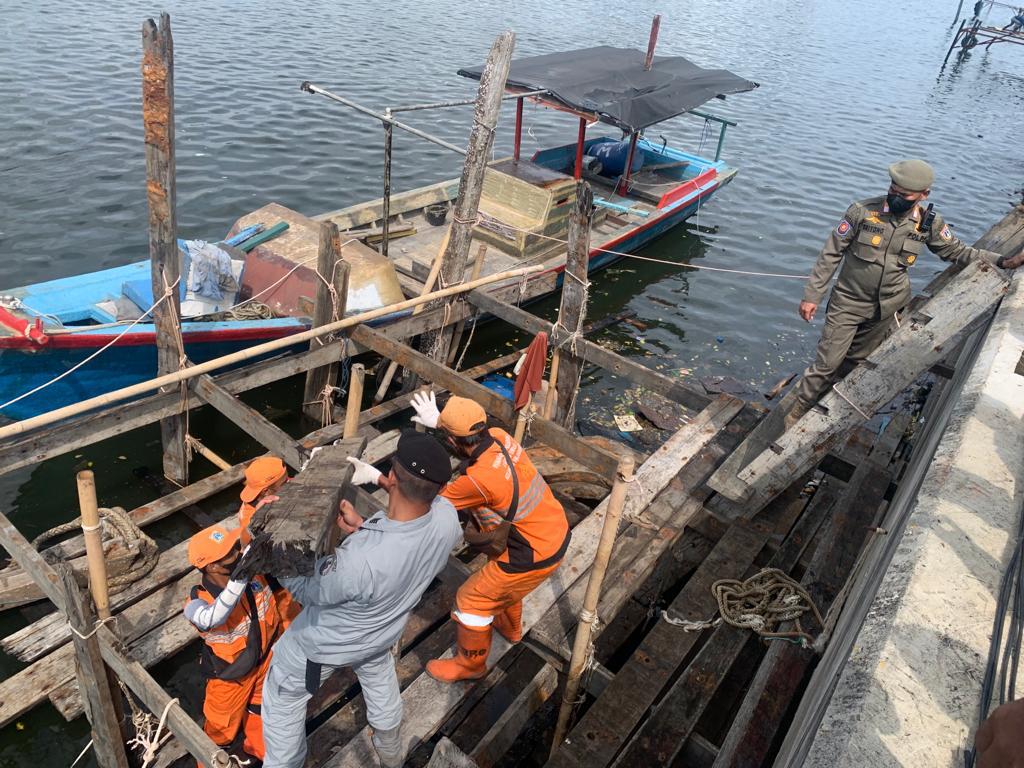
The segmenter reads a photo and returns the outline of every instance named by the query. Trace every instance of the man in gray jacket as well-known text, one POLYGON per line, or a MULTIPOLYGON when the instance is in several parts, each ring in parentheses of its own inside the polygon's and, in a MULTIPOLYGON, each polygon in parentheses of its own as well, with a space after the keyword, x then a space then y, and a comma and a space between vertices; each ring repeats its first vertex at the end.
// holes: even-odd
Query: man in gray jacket
MULTIPOLYGON (((451 475, 448 452, 431 436, 410 432, 401 436, 388 478, 379 484, 390 492, 388 510, 364 520, 344 501, 337 525, 349 534, 332 555, 319 559, 312 577, 280 579, 303 608, 276 645, 264 687, 262 709, 266 750, 264 768, 302 768, 306 753, 305 706, 322 682, 336 667, 351 666, 361 685, 374 744, 384 768, 397 768, 405 761, 400 731, 402 704, 391 648, 401 636, 409 615, 430 583, 445 566, 449 554, 461 538, 461 527, 453 505, 437 493, 451 475)), ((380 472, 361 462, 355 462, 354 484, 377 481, 380 472)))
POLYGON ((832 290, 816 358, 796 386, 797 401, 784 419, 787 430, 808 411, 834 383, 871 354, 886 337, 896 318, 912 297, 909 274, 925 247, 947 262, 965 263, 979 258, 1001 268, 1014 269, 1024 263, 1024 251, 1008 259, 989 251, 969 247, 955 236, 940 214, 924 204, 935 176, 932 167, 922 160, 904 160, 889 166, 891 183, 886 195, 853 203, 830 235, 818 257, 799 306, 799 316, 810 323, 829 288, 837 269, 840 273, 832 290))

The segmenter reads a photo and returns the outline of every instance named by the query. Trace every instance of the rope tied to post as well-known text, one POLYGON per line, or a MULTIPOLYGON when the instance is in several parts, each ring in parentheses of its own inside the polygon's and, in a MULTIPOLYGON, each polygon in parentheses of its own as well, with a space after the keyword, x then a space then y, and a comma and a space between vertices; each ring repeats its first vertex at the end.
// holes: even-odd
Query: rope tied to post
POLYGON ((716 581, 711 588, 718 606, 718 617, 702 621, 694 621, 671 616, 667 611, 662 611, 663 620, 688 632, 715 628, 723 623, 742 629, 749 629, 763 638, 787 640, 820 653, 825 633, 816 638, 803 629, 800 620, 808 612, 812 613, 819 626, 824 629, 825 623, 813 599, 804 587, 778 568, 767 568, 745 580, 724 579, 716 581), (794 621, 795 629, 790 631, 777 631, 780 624, 794 621))
MULTIPOLYGON (((159 552, 156 542, 142 531, 122 507, 99 508, 101 534, 108 572, 108 583, 111 593, 120 592, 149 573, 159 560, 159 552)), ((81 525, 82 517, 77 517, 71 521, 51 528, 32 540, 32 546, 38 550, 46 542, 57 537, 89 528, 81 525)), ((87 574, 83 571, 75 570, 76 581, 83 587, 87 585, 87 574)))

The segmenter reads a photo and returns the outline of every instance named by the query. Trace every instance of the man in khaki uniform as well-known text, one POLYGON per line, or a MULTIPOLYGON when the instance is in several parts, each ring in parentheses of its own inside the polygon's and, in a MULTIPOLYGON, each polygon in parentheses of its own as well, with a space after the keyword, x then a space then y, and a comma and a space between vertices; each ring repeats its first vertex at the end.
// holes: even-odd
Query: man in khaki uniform
POLYGON ((923 160, 905 160, 890 165, 891 184, 887 194, 853 203, 830 235, 817 260, 798 310, 802 318, 810 323, 838 267, 840 271, 826 309, 826 320, 814 361, 797 384, 797 401, 784 420, 787 429, 809 410, 834 383, 871 354, 886 337, 893 323, 912 297, 908 270, 916 263, 924 246, 945 261, 963 263, 980 258, 1001 268, 1014 269, 1024 263, 1024 251, 1011 258, 968 246, 955 237, 940 214, 927 211, 921 204, 929 194, 935 171, 923 160))

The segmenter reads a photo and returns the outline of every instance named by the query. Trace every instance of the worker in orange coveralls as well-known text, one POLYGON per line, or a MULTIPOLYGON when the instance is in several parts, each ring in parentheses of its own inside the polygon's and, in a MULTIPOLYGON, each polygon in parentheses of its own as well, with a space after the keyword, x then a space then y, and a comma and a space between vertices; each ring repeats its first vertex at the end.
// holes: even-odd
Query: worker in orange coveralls
MULTIPOLYGON (((275 456, 263 456, 252 461, 246 469, 245 476, 245 484, 240 494, 242 503, 238 511, 241 545, 246 546, 251 542, 250 522, 255 512, 265 504, 271 503, 277 499, 276 492, 289 480, 287 470, 283 461, 275 456)), ((267 580, 275 594, 279 611, 283 620, 282 632, 298 614, 302 606, 273 577, 267 576, 267 580)))
POLYGON ((491 646, 492 624, 512 644, 522 639, 522 599, 543 582, 559 565, 569 545, 571 535, 565 512, 522 448, 507 432, 497 428, 487 429, 486 415, 480 404, 466 398, 451 397, 440 413, 433 394, 419 393, 412 403, 418 414, 412 419, 430 428, 438 428, 456 454, 462 457, 461 476, 449 483, 440 493, 457 508, 466 522, 463 535, 471 548, 489 555, 486 565, 467 579, 457 592, 453 617, 457 625, 457 652, 452 659, 431 660, 426 667, 428 674, 444 683, 483 677, 486 672, 486 660, 491 646))
POLYGON ((247 579, 234 572, 241 556, 240 529, 229 530, 220 525, 213 525, 196 534, 189 540, 188 555, 190 563, 202 573, 201 583, 193 588, 184 609, 185 616, 199 631, 205 643, 200 660, 200 670, 207 681, 203 710, 205 718, 204 730, 214 743, 229 750, 240 730, 244 732, 243 749, 248 755, 262 761, 264 755, 261 711, 263 684, 271 659, 271 647, 283 628, 274 593, 264 576, 256 575, 247 579))

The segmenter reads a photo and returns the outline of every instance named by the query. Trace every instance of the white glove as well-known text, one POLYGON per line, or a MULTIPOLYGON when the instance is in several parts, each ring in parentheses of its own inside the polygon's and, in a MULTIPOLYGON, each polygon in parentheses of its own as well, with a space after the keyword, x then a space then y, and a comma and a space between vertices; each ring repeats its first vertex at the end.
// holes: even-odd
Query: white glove
POLYGON ((435 393, 420 391, 415 394, 412 399, 411 404, 417 414, 411 418, 411 421, 421 424, 425 427, 432 429, 436 428, 440 416, 440 412, 437 407, 435 393))
POLYGON ((355 457, 347 457, 347 461, 353 465, 354 470, 351 482, 355 485, 372 484, 376 484, 382 473, 370 464, 355 457))

